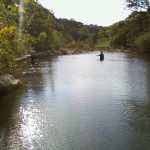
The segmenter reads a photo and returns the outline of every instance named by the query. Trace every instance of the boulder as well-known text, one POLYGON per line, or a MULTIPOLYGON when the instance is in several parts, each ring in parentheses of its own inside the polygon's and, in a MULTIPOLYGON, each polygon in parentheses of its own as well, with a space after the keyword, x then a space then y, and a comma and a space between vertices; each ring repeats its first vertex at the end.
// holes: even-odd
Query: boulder
POLYGON ((23 84, 22 83, 19 79, 15 79, 14 76, 7 74, 3 75, 1 75, 0 78, 0 93, 4 93, 8 91, 14 90, 14 89, 19 87, 23 84))

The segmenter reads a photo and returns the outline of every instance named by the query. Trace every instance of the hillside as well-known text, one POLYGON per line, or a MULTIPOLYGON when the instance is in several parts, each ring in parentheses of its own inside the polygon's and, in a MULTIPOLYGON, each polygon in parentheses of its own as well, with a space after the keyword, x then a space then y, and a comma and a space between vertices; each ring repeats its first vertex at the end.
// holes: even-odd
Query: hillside
POLYGON ((123 21, 118 22, 108 27, 99 26, 93 25, 86 25, 73 19, 60 19, 56 18, 53 12, 43 7, 38 1, 32 0, 25 0, 20 3, 19 0, 2 0, 0 3, 0 17, 1 21, 0 28, 0 70, 4 71, 14 66, 13 60, 15 57, 19 57, 29 52, 33 46, 39 52, 48 52, 55 54, 66 54, 68 50, 73 50, 74 52, 89 51, 97 49, 110 49, 108 50, 117 49, 127 49, 139 51, 150 51, 150 6, 144 11, 135 11, 128 17, 123 21))

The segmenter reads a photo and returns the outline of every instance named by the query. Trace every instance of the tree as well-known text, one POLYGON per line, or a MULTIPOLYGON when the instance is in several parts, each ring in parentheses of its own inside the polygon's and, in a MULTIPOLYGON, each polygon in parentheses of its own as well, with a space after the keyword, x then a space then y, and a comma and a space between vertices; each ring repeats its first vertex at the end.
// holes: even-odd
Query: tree
POLYGON ((38 43, 39 43, 41 44, 37 45, 39 47, 36 47, 40 50, 46 49, 46 48, 47 34, 45 32, 41 32, 38 37, 37 39, 38 43))
POLYGON ((14 55, 8 51, 0 48, 0 74, 3 73, 4 73, 13 69, 15 65, 14 60, 13 62, 14 56, 14 55))
POLYGON ((116 33, 116 35, 112 41, 111 42, 111 46, 115 48, 118 47, 116 48, 121 48, 126 49, 127 47, 127 41, 126 34, 125 30, 120 30, 120 33, 119 31, 117 35, 116 33))
POLYGON ((55 30, 52 32, 52 36, 53 38, 51 42, 52 48, 53 49, 57 50, 56 51, 60 50, 60 47, 61 49, 64 45, 63 38, 63 34, 62 33, 55 30))
POLYGON ((0 18, 1 22, 0 25, 0 29, 2 29, 4 27, 8 27, 12 26, 17 25, 18 16, 19 16, 18 10, 16 6, 12 4, 9 4, 5 5, 4 3, 0 2, 0 18))
POLYGON ((132 8, 136 10, 141 9, 147 10, 150 6, 150 0, 126 0, 127 4, 127 7, 132 8))
POLYGON ((80 40, 86 41, 88 38, 89 32, 88 28, 84 27, 82 27, 79 31, 79 36, 80 40))
POLYGON ((146 51, 150 52, 150 33, 146 33, 138 37, 135 41, 137 48, 142 51, 146 51))

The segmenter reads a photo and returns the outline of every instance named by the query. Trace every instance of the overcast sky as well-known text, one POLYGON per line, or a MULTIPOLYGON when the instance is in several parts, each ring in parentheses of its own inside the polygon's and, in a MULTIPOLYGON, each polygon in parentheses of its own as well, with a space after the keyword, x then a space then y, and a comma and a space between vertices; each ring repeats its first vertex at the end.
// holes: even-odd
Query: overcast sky
POLYGON ((54 14, 56 18, 65 18, 70 19, 72 18, 78 21, 88 25, 91 24, 102 26, 107 26, 112 25, 112 24, 125 19, 131 12, 132 11, 127 10, 125 3, 125 0, 39 0, 39 1, 42 5, 48 9, 53 10, 54 14))

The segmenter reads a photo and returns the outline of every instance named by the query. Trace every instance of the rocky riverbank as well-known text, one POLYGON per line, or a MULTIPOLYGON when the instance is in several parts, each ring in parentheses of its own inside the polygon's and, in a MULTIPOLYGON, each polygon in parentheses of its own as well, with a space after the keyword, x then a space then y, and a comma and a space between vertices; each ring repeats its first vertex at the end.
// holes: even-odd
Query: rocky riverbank
POLYGON ((3 93, 9 92, 21 86, 22 84, 22 83, 18 78, 17 80, 14 76, 7 74, 3 75, 1 75, 0 78, 0 94, 5 94, 3 93))

